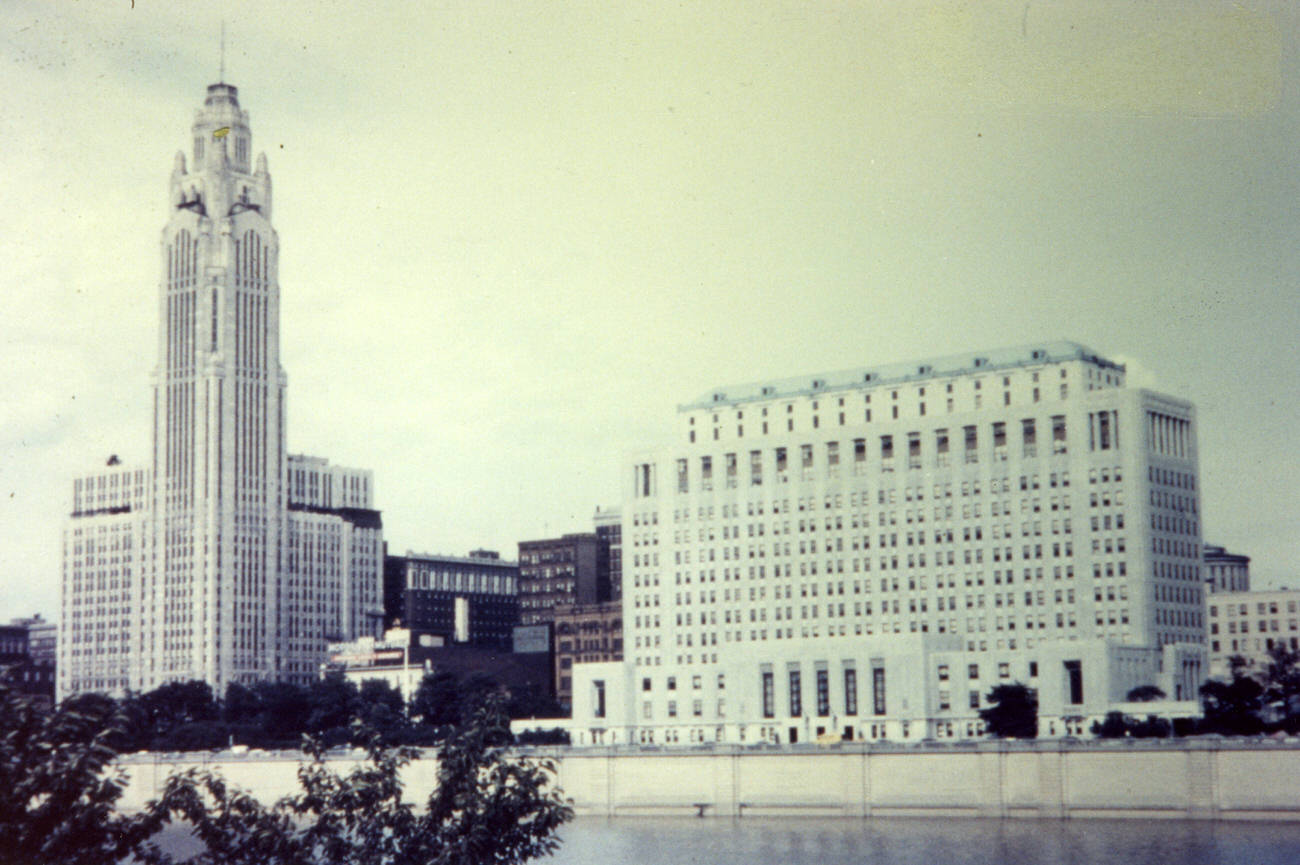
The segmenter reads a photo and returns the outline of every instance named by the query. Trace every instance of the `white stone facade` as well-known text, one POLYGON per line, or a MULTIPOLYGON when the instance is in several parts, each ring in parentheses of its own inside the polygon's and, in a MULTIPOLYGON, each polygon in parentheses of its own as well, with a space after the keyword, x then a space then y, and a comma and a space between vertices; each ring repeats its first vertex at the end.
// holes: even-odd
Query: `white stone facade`
POLYGON ((162 233, 158 358, 154 379, 153 457, 150 468, 120 468, 75 482, 72 514, 65 532, 59 671, 59 696, 84 691, 147 690, 171 680, 204 679, 220 694, 229 683, 269 679, 307 680, 316 674, 327 640, 377 632, 381 616, 382 540, 378 513, 372 510, 370 473, 329 467, 324 460, 286 455, 284 404, 286 377, 279 358, 278 238, 271 223, 271 180, 264 155, 251 164, 251 131, 233 85, 211 85, 192 127, 192 162, 178 152, 170 179, 170 217, 162 233), (319 482, 295 495, 288 483, 309 476, 319 482))
MULTIPOLYGON (((830 691, 851 661, 861 690, 880 659, 897 699, 897 734, 910 717, 934 736, 940 695, 923 684, 932 659, 946 654, 953 668, 1020 669, 1014 678, 1025 682, 1031 663, 1053 671, 1038 687, 1046 715, 1065 660, 1080 663, 1089 701, 1122 701, 1121 683, 1154 684, 1171 675, 1191 691, 1205 637, 1194 407, 1184 401, 1125 386, 1124 369, 1071 342, 1056 343, 719 389, 681 407, 675 445, 631 458, 623 504, 625 656, 630 684, 701 682, 700 694, 674 706, 662 700, 606 698, 628 735, 689 738, 769 729, 783 742, 794 725, 802 737, 843 727, 806 711, 797 723, 763 724, 759 665, 768 664, 777 683, 796 665, 802 683, 815 683, 822 668, 830 691), (1164 670, 1164 647, 1175 648, 1177 671, 1164 670), (728 694, 710 692, 721 679, 728 694)), ((1103 703, 1063 707, 1061 718, 1090 714, 1103 703)), ((575 728, 590 720, 581 715, 579 672, 575 670, 575 728)), ((968 690, 953 688, 948 703, 969 710, 968 690)), ((804 684, 803 707, 815 706, 815 684, 804 684)))
POLYGON ((1250 591, 1213 593, 1207 599, 1210 669, 1212 676, 1230 677, 1229 658, 1237 654, 1247 660, 1249 671, 1258 672, 1269 664, 1269 648, 1279 641, 1291 650, 1300 651, 1300 591, 1286 590, 1258 590, 1250 591))

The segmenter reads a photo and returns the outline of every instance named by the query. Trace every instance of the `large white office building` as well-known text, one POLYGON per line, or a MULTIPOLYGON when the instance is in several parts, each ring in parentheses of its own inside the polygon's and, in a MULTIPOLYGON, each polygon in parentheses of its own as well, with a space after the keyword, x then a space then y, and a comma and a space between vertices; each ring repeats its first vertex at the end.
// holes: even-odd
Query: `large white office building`
POLYGON ((804 742, 822 736, 900 739, 964 737, 982 732, 977 714, 992 686, 1019 681, 1037 690, 1043 735, 1078 734, 1139 685, 1157 685, 1174 701, 1193 701, 1206 671, 1195 411, 1186 401, 1126 386, 1124 368, 1073 342, 1052 343, 716 389, 679 408, 674 442, 662 450, 635 455, 626 469, 622 514, 625 662, 574 668, 574 743, 804 742))
POLYGON ((328 642, 378 634, 382 616, 383 533, 370 472, 333 466, 321 458, 289 455, 285 447, 285 373, 279 361, 278 237, 272 225, 272 184, 264 154, 254 160, 248 114, 240 108, 235 86, 212 84, 192 126, 190 157, 177 152, 169 183, 169 217, 160 244, 158 365, 154 374, 153 450, 149 466, 116 465, 74 481, 72 511, 64 533, 58 683, 60 696, 87 691, 147 690, 172 680, 201 679, 222 694, 229 683, 273 679, 306 681, 316 675, 328 642))

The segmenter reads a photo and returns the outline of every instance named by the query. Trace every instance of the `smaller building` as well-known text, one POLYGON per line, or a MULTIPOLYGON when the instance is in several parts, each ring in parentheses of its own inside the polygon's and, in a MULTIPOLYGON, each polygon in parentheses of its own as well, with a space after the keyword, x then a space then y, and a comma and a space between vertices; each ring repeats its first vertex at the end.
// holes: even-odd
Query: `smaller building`
POLYGON ((621 508, 615 506, 597 507, 593 520, 598 541, 598 592, 601 601, 620 601, 622 596, 622 553, 621 530, 621 508))
POLYGON ((555 608, 568 605, 590 605, 600 602, 598 555, 599 543, 596 533, 572 533, 557 538, 519 542, 519 589, 520 623, 526 625, 553 622, 555 608))
POLYGON ((1249 564, 1251 559, 1247 556, 1228 552, 1224 547, 1205 544, 1203 550, 1204 576, 1208 594, 1227 592, 1245 592, 1250 590, 1249 564))
POLYGON ((46 663, 53 667, 57 656, 57 641, 58 627, 55 623, 46 621, 39 613, 32 617, 26 618, 16 618, 11 621, 12 625, 26 627, 28 635, 28 652, 33 661, 39 663, 46 663))
POLYGON ((613 601, 591 605, 566 605, 555 609, 555 664, 556 698, 563 707, 571 706, 572 688, 572 669, 574 664, 619 661, 623 659, 622 603, 613 601))
POLYGON ((398 690, 407 703, 414 696, 425 676, 449 672, 461 680, 475 675, 486 676, 512 692, 525 691, 547 698, 552 694, 550 652, 517 652, 467 645, 449 645, 441 635, 404 628, 387 629, 382 638, 364 637, 352 642, 331 644, 328 663, 322 665, 321 675, 341 670, 347 679, 359 685, 368 680, 386 681, 398 690))
POLYGON ((420 633, 442 635, 446 644, 463 644, 484 648, 510 650, 514 625, 519 624, 518 567, 514 562, 504 561, 495 551, 475 550, 465 557, 407 552, 406 556, 386 556, 384 583, 385 618, 389 627, 401 626, 420 633))
POLYGON ((14 619, 10 625, 0 627, 0 674, 4 675, 8 683, 17 693, 35 698, 41 705, 48 706, 53 704, 55 693, 55 672, 54 649, 50 632, 55 627, 38 616, 33 619, 14 619), (40 641, 40 657, 33 653, 33 629, 36 640, 40 641), (39 622, 35 628, 28 623, 33 621, 39 622))
POLYGON ((1023 684, 1037 695, 1039 738, 1084 737, 1111 711, 1157 714, 1168 719, 1198 716, 1197 692, 1206 668, 1204 646, 1176 643, 1157 648, 1134 646, 1110 640, 1047 641, 1030 648, 984 652, 963 650, 960 634, 893 634, 860 639, 841 646, 813 642, 770 644, 759 651, 724 647, 719 665, 710 671, 648 670, 613 662, 578 664, 573 668, 571 730, 573 745, 637 744, 683 746, 717 743, 783 745, 852 740, 909 742, 973 739, 986 734, 980 710, 989 708, 988 697, 997 685, 1023 684), (1168 696, 1159 704, 1131 704, 1126 697, 1137 687, 1153 685, 1168 696))
POLYGON ((26 627, 16 624, 5 626, 0 626, 0 664, 15 664, 29 660, 29 653, 28 632, 26 627))
POLYGON ((1229 658, 1241 655, 1253 669, 1260 669, 1269 662, 1269 649, 1279 641, 1294 650, 1300 650, 1300 592, 1289 590, 1220 592, 1207 597, 1207 621, 1209 633, 1210 675, 1217 678, 1230 677, 1229 658))

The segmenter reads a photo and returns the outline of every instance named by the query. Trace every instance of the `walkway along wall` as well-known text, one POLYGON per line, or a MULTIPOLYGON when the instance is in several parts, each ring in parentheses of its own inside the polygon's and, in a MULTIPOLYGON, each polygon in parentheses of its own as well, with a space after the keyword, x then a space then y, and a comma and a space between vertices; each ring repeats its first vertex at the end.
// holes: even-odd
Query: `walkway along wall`
MULTIPOLYGON (((526 749, 520 753, 551 756, 558 764, 558 780, 578 814, 615 816, 695 814, 728 817, 791 815, 864 817, 905 815, 1033 818, 1155 818, 1300 820, 1300 742, 1146 741, 1083 743, 984 742, 964 747, 887 748, 856 745, 758 749, 725 746, 706 750, 650 751, 624 748, 526 749)), ((267 803, 296 789, 297 754, 138 755, 122 759, 132 777, 122 805, 133 809, 157 794, 170 772, 202 765, 220 770, 227 779, 255 792, 267 803)), ((413 763, 405 777, 411 799, 422 801, 436 780, 436 760, 429 758, 413 763)), ((340 758, 337 769, 347 771, 351 758, 340 758)))

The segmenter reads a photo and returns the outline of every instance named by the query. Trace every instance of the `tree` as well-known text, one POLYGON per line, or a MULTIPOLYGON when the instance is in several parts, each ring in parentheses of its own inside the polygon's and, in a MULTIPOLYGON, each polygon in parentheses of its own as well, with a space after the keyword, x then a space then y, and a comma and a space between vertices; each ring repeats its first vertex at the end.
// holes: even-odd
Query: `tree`
POLYGON ((305 689, 295 684, 287 682, 258 682, 253 689, 261 708, 258 718, 258 728, 263 739, 255 744, 270 744, 274 742, 296 743, 301 735, 305 732, 312 707, 305 689))
POLYGON ((1288 719, 1300 710, 1296 704, 1300 696, 1300 651, 1290 648, 1281 638, 1273 641, 1268 651, 1269 659, 1263 672, 1264 698, 1269 705, 1279 705, 1288 719))
POLYGON ((1144 721, 1136 721, 1131 724, 1129 729, 1132 736, 1136 738, 1168 738, 1171 734, 1171 725, 1169 721, 1154 715, 1148 715, 1144 721))
POLYGON ((979 713, 989 733, 1000 738, 1037 738, 1037 697, 1034 691, 1021 683, 1017 683, 998 685, 989 692, 986 699, 990 706, 979 713))
POLYGON ((400 741, 406 726, 405 705, 400 691, 387 681, 375 679, 369 679, 362 682, 359 689, 359 711, 362 724, 379 734, 384 744, 391 745, 400 741))
POLYGON ((1234 655, 1229 660, 1231 680, 1226 682, 1210 679, 1201 686, 1201 694, 1205 728, 1209 731, 1232 735, 1248 735, 1258 733, 1262 728, 1259 712, 1263 704, 1264 686, 1247 672, 1249 664, 1241 655, 1234 655))
POLYGON ((1165 699, 1167 695, 1163 690, 1156 686, 1152 685, 1142 685, 1134 688, 1129 691, 1126 696, 1126 700, 1130 702, 1152 702, 1165 699))
POLYGON ((326 737, 333 745, 347 740, 348 730, 353 719, 358 714, 360 707, 359 692, 355 683, 347 679, 341 671, 334 670, 308 688, 308 699, 311 709, 307 723, 307 730, 313 735, 326 737))
MULTIPOLYGON (((571 807, 549 783, 555 767, 550 762, 513 758, 501 751, 509 736, 503 696, 493 693, 450 733, 439 752, 438 783, 421 812, 403 800, 399 772, 418 752, 410 747, 384 748, 376 734, 368 738, 369 762, 340 777, 326 766, 323 743, 309 740, 310 761, 298 772, 302 792, 268 807, 210 773, 196 770, 170 778, 159 806, 169 815, 185 819, 206 849, 190 865, 390 865, 438 862, 447 865, 475 865, 488 862, 509 865, 552 852, 559 846, 554 832, 573 815, 571 807)), ((164 865, 170 857, 153 846, 142 854, 142 862, 164 865)))
POLYGON ((1100 738, 1123 738, 1129 734, 1129 721, 1120 711, 1112 711, 1107 714, 1102 722, 1094 722, 1092 726, 1092 733, 1100 738))
POLYGON ((455 674, 448 672, 438 672, 424 675, 409 708, 410 716, 428 727, 439 727, 454 724, 460 719, 460 696, 458 679, 455 674))
POLYGON ((154 812, 124 817, 114 808, 126 784, 123 770, 109 768, 116 752, 113 742, 125 720, 112 701, 101 697, 69 700, 50 712, 38 711, 31 700, 15 694, 7 684, 0 681, 0 836, 4 862, 19 865, 59 862, 74 865, 106 865, 118 862, 137 850, 163 823, 154 812))

